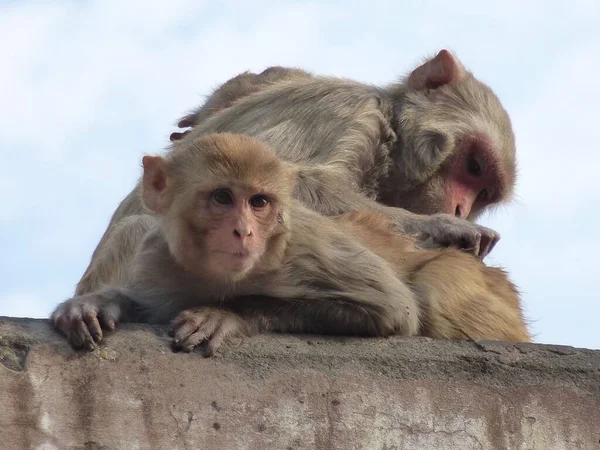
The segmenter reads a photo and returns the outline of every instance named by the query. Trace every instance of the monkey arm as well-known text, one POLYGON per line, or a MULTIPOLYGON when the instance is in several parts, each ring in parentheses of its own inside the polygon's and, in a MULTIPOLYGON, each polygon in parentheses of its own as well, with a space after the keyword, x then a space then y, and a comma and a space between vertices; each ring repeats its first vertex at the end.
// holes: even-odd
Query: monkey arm
POLYGON ((291 221, 294 232, 282 267, 276 273, 258 280, 238 297, 226 301, 224 305, 266 331, 323 333, 328 334, 350 334, 376 336, 393 334, 412 335, 416 333, 419 325, 419 309, 413 293, 397 276, 389 264, 361 244, 326 217, 299 208, 293 213, 291 221))
POLYGON ((354 210, 369 210, 383 213, 389 220, 396 232, 415 236, 428 247, 441 247, 454 246, 467 250, 482 259, 490 253, 501 237, 496 231, 447 214, 439 214, 427 215, 416 214, 401 208, 386 206, 363 194, 354 186, 348 186, 348 173, 332 165, 302 166, 298 170, 295 196, 311 209, 326 215, 338 215, 354 210))
POLYGON ((90 263, 76 287, 75 293, 77 296, 97 291, 107 285, 111 286, 121 284, 127 277, 127 271, 139 244, 148 231, 157 225, 156 218, 143 210, 138 200, 139 195, 137 188, 125 198, 111 219, 111 223, 102 237, 92 256, 90 263), (114 219, 120 215, 123 216, 118 220, 114 219))
POLYGON ((103 335, 102 330, 114 330, 118 321, 130 321, 134 316, 134 304, 131 296, 126 290, 118 288, 105 288, 94 292, 74 297, 60 304, 53 312, 50 319, 54 327, 65 336, 74 348, 86 348, 93 351, 96 344, 101 342, 103 335))

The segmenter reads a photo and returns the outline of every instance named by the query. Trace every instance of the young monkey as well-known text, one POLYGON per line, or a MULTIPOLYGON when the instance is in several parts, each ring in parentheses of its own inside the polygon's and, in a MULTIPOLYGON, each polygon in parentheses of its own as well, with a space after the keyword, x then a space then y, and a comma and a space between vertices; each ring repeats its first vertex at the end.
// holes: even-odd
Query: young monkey
POLYGON ((371 336, 419 334, 448 339, 490 339, 522 341, 530 340, 522 315, 517 292, 501 270, 487 267, 473 257, 457 250, 416 250, 411 239, 393 234, 385 217, 369 212, 354 212, 335 218, 319 215, 292 198, 296 174, 294 167, 278 159, 266 144, 245 135, 209 134, 192 141, 183 138, 166 157, 144 156, 141 196, 144 205, 157 216, 143 215, 127 217, 113 237, 122 248, 106 247, 103 257, 110 262, 114 252, 130 256, 126 269, 114 274, 106 288, 64 301, 51 315, 52 324, 67 336, 73 347, 93 349, 102 339, 102 329, 113 330, 118 320, 173 324, 173 347, 187 351, 205 342, 205 353, 211 356, 227 337, 261 331, 299 332, 371 336))

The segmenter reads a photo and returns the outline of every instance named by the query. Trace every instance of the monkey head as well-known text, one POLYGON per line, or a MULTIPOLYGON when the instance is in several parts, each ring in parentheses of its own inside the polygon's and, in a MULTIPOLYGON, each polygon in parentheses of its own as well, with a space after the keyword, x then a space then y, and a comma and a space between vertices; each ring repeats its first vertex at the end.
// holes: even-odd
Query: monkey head
POLYGON ((225 133, 205 135, 193 141, 183 140, 175 145, 167 157, 144 156, 142 194, 144 205, 162 217, 162 226, 171 253, 177 262, 189 273, 222 283, 232 283, 250 275, 253 269, 269 270, 269 259, 282 257, 288 232, 289 206, 295 177, 290 167, 278 159, 266 145, 253 138, 246 136, 225 133))
POLYGON ((447 50, 442 51, 412 71, 396 89, 402 89, 402 105, 398 119, 401 141, 393 151, 396 176, 389 182, 395 184, 386 187, 383 202, 422 214, 445 213, 472 220, 491 206, 510 199, 515 182, 516 174, 515 140, 509 116, 496 95, 488 86, 479 81, 447 50))

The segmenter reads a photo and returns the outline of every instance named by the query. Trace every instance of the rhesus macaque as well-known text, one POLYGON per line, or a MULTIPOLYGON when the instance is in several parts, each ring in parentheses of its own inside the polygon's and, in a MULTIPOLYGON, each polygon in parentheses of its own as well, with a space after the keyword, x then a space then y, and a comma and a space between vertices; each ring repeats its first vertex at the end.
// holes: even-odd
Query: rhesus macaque
MULTIPOLYGON (((416 68, 400 82, 381 88, 332 77, 319 77, 292 69, 289 74, 268 83, 256 83, 243 102, 238 90, 235 103, 223 103, 216 118, 210 121, 205 106, 180 120, 179 127, 194 127, 197 134, 214 131, 227 131, 253 135, 270 144, 281 158, 307 166, 297 194, 310 207, 326 214, 334 214, 362 207, 383 211, 400 231, 417 234, 422 239, 428 238, 443 246, 458 245, 481 257, 486 256, 499 239, 499 235, 491 230, 448 217, 444 214, 474 220, 491 207, 511 198, 516 176, 515 143, 510 119, 498 98, 489 87, 478 80, 448 50, 443 50, 416 68), (416 216, 407 212, 378 207, 363 197, 388 205, 428 216, 416 216), (342 180, 343 189, 327 181, 329 177, 342 180), (355 193, 364 195, 358 200, 355 193)), ((206 104, 220 103, 219 97, 228 91, 227 86, 235 77, 213 93, 206 104)), ((275 73, 285 73, 286 68, 274 67, 275 73)), ((173 136, 173 141, 182 138, 180 133, 173 136)))
MULTIPOLYGON (((255 92, 257 92, 274 83, 298 77, 302 77, 306 78, 312 76, 308 72, 295 68, 286 68, 278 66, 273 66, 258 74, 246 71, 238 75, 219 86, 207 99, 205 103, 180 120, 177 125, 181 128, 185 128, 194 126, 210 117, 220 110, 230 107, 234 102, 255 92)), ((172 141, 180 139, 190 131, 172 133, 170 137, 172 141)))
MULTIPOLYGON (((203 111, 196 121, 188 116, 182 120, 183 125, 198 123, 183 139, 195 140, 198 136, 211 132, 229 132, 251 135, 269 144, 281 159, 300 165, 294 196, 311 209, 327 215, 335 215, 356 209, 379 211, 388 217, 396 231, 417 236, 423 247, 442 246, 459 246, 483 259, 500 239, 497 232, 470 222, 492 206, 510 198, 515 181, 516 166, 514 137, 509 116, 492 90, 473 76, 450 52, 443 50, 414 70, 402 81, 383 88, 331 77, 318 77, 307 74, 264 84, 260 90, 237 100, 208 119, 203 111)), ((139 197, 139 185, 121 202, 92 257, 91 262, 76 290, 77 294, 94 291, 111 273, 99 274, 91 272, 98 255, 111 239, 115 223, 127 216, 145 212, 139 197)), ((208 109, 214 108, 209 98, 208 109)), ((182 140, 175 136, 175 145, 182 140)), ((220 97, 219 89, 213 96, 220 97)))
POLYGON ((530 339, 522 317, 518 293, 502 271, 488 267, 470 255, 455 249, 418 250, 413 239, 393 233, 388 216, 373 211, 354 211, 334 218, 317 213, 293 198, 298 167, 280 160, 268 146, 252 137, 223 133, 182 140, 166 157, 144 156, 140 199, 151 214, 130 215, 115 224, 113 237, 127 248, 107 245, 95 260, 96 265, 114 264, 118 255, 127 255, 120 271, 114 272, 105 287, 70 299, 57 307, 50 320, 75 347, 93 348, 102 339, 103 329, 112 330, 118 321, 137 321, 153 323, 172 323, 174 348, 189 351, 203 342, 209 356, 229 337, 261 331, 299 332, 369 336, 422 335, 448 339, 486 339, 525 341, 530 339))

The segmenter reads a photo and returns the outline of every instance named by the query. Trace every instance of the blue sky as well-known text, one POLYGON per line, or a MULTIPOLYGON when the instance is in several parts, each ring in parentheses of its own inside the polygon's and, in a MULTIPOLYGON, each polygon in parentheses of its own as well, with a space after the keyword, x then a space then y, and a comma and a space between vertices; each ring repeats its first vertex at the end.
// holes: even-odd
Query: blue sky
POLYGON ((600 72, 600 1, 430 1, 296 2, 120 1, 0 1, 0 152, 1 156, 0 207, 0 315, 46 317, 57 303, 70 296, 118 202, 130 191, 140 173, 141 155, 163 151, 177 119, 197 104, 217 84, 244 70, 260 71, 272 64, 298 66, 317 73, 344 76, 371 83, 387 83, 407 72, 424 57, 446 47, 454 51, 468 68, 495 90, 511 115, 516 135, 520 175, 515 202, 481 221, 499 231, 503 238, 486 262, 506 267, 522 291, 525 309, 537 341, 600 349, 600 296, 596 287, 599 277, 600 145, 598 139, 600 91, 597 79, 600 72))

